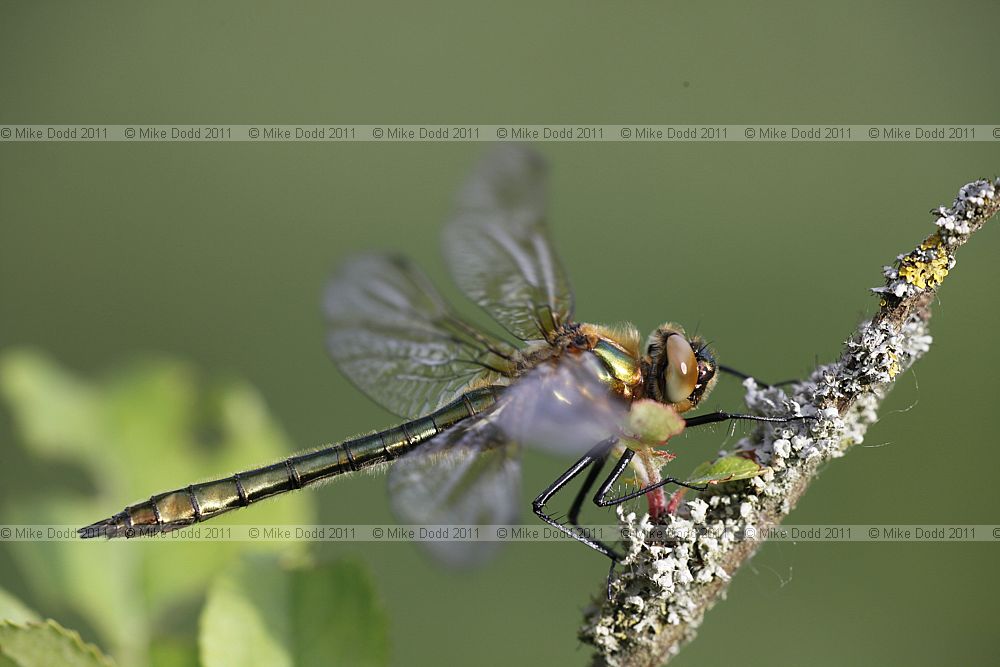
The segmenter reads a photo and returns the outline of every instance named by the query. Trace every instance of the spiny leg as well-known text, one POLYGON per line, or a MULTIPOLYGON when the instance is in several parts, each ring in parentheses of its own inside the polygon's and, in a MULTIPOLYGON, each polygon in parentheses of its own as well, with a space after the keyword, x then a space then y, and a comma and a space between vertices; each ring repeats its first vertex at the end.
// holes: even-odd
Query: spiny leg
POLYGON ((600 475, 608 458, 606 454, 600 458, 593 461, 587 476, 581 485, 571 505, 567 515, 568 521, 573 525, 579 527, 578 517, 586 496, 600 475))
MULTIPOLYGON (((593 462, 587 477, 580 487, 568 513, 568 519, 573 525, 579 527, 578 518, 584 499, 603 470, 608 458, 607 451, 601 458, 593 462)), ((609 558, 610 564, 606 582, 606 589, 608 600, 613 598, 612 585, 615 565, 621 560, 621 556, 608 547, 608 551, 612 554, 609 558)), ((594 541, 606 546, 602 541, 596 540, 594 541)))
MULTIPOLYGON (((595 459, 591 465, 587 476, 581 485, 567 515, 567 519, 569 523, 578 528, 582 534, 583 529, 578 520, 579 516, 584 500, 603 470, 604 466, 608 459, 607 453, 606 449, 601 456, 595 459)), ((593 541, 598 544, 605 547, 612 556, 612 571, 615 563, 620 557, 614 550, 601 540, 594 538, 593 541)))
MULTIPOLYGON (((626 449, 611 472, 605 480, 594 497, 593 502, 597 505, 603 507, 614 505, 642 496, 649 492, 671 483, 687 488, 700 491, 705 490, 706 486, 692 485, 675 478, 669 477, 619 497, 610 499, 606 497, 611 488, 619 479, 635 454, 634 450, 626 449)), ((746 420, 762 422, 776 422, 781 423, 800 420, 811 419, 811 417, 799 416, 785 418, 738 414, 721 412, 716 412, 687 419, 685 427, 704 425, 729 420, 746 420)))
POLYGON ((747 374, 728 366, 723 365, 719 365, 718 370, 741 379, 744 380, 752 378, 760 384, 766 387, 777 387, 792 384, 800 381, 796 379, 784 380, 777 383, 767 383, 760 380, 754 376, 747 374))
MULTIPOLYGON (((606 497, 611 488, 619 479, 635 454, 634 450, 626 449, 593 498, 593 502, 597 505, 603 507, 614 505, 642 496, 649 492, 671 483, 687 488, 700 491, 705 490, 706 486, 692 485, 675 478, 669 477, 619 497, 610 499, 606 497)), ((791 421, 799 421, 813 418, 806 416, 796 416, 787 418, 740 414, 721 412, 716 412, 685 419, 685 428, 731 420, 744 420, 760 422, 770 422, 785 423, 791 421)))
POLYGON ((685 428, 693 427, 732 420, 741 420, 761 422, 783 423, 793 421, 801 421, 814 418, 807 416, 777 417, 770 417, 755 415, 732 413, 718 411, 685 419, 685 428))
MULTIPOLYGON (((584 470, 598 462, 603 462, 609 449, 613 445, 613 440, 605 440, 595 446, 571 466, 536 497, 532 504, 533 511, 541 519, 558 530, 608 557, 614 562, 619 558, 618 554, 600 541, 594 540, 581 533, 572 531, 545 512, 545 505, 551 498, 584 470)), ((575 500, 570 512, 574 524, 580 510, 575 500)), ((598 474, 590 473, 583 483, 592 485, 598 474)))
POLYGON ((672 477, 661 480, 619 497, 613 498, 606 498, 612 487, 619 479, 635 454, 634 450, 626 449, 611 472, 602 484, 593 498, 593 502, 600 507, 613 506, 644 495, 649 492, 671 483, 695 490, 705 490, 705 486, 691 485, 672 477))

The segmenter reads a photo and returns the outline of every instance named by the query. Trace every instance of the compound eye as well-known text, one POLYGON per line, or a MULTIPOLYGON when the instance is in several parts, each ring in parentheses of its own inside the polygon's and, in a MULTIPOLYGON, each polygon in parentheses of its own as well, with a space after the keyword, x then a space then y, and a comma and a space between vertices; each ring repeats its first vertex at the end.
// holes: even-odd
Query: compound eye
POLYGON ((667 399, 672 403, 678 403, 688 398, 695 389, 698 378, 698 364, 692 347, 682 335, 675 334, 668 337, 665 344, 667 359, 667 363, 664 373, 664 386, 667 399))

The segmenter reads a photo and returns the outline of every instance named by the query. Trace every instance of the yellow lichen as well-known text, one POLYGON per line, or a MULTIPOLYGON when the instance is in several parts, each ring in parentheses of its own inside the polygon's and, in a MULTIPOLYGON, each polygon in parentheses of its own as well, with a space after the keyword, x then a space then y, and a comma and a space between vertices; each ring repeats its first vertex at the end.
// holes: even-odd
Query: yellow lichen
POLYGON ((890 351, 889 356, 891 360, 889 367, 887 371, 890 377, 890 378, 894 378, 900 371, 900 366, 898 356, 895 352, 890 351))
POLYGON ((949 257, 942 247, 943 243, 939 235, 934 234, 923 241, 918 250, 913 251, 901 260, 898 275, 909 283, 921 289, 938 287, 948 274, 949 257), (929 254, 932 259, 926 259, 929 254))

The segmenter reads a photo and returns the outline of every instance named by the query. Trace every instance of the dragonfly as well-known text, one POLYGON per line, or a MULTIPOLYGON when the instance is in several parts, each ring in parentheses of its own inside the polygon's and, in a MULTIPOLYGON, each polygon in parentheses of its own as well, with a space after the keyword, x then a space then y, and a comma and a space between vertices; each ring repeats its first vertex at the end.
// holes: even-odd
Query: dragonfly
MULTIPOLYGON (((611 460, 615 462, 591 499, 598 507, 609 507, 646 495, 653 513, 663 511, 663 486, 703 488, 673 477, 661 477, 655 448, 622 437, 633 407, 644 401, 682 415, 697 408, 711 392, 721 372, 748 377, 719 363, 706 341, 669 322, 655 329, 643 345, 637 328, 629 323, 610 326, 574 321, 574 295, 551 242, 546 220, 546 163, 529 147, 505 144, 486 155, 460 190, 443 238, 447 264, 459 289, 488 313, 503 332, 493 333, 460 317, 414 264, 398 255, 370 254, 349 259, 332 277, 325 295, 329 351, 338 368, 357 388, 405 421, 393 427, 291 456, 280 462, 151 496, 79 531, 81 537, 131 537, 174 530, 336 477, 391 463, 387 480, 394 511, 404 523, 441 525, 506 525, 516 521, 520 495, 520 452, 527 445, 577 457, 574 463, 536 496, 531 506, 539 519, 617 562, 621 558, 614 548, 580 530, 579 516, 586 498, 611 460), (554 496, 586 472, 564 522, 547 509, 554 496), (636 471, 635 489, 615 496, 614 489, 628 467, 636 471)), ((463 565, 481 560, 492 547, 490 542, 445 541, 423 543, 445 562, 463 565)), ((788 419, 717 411, 685 419, 684 428, 735 420, 784 421, 788 419)))

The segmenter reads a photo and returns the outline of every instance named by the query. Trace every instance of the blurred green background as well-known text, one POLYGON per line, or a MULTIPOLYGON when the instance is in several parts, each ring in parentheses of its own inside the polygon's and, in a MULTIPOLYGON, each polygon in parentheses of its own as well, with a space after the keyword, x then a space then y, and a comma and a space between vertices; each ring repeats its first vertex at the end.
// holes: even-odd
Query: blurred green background
MULTIPOLYGON (((123 3, 2 3, 0 33, 0 123, 995 123, 1000 121, 995 2, 690 3, 663 0, 595 3, 224 3, 139 6, 123 3)), ((332 266, 349 254, 374 247, 404 250, 419 261, 449 296, 458 296, 441 262, 438 233, 455 189, 486 144, 55 144, 0 145, 0 354, 29 347, 131 409, 156 413, 175 409, 192 432, 172 443, 169 422, 136 429, 163 437, 117 450, 90 442, 86 460, 33 449, 6 399, 0 409, 0 522, 13 522, 46 496, 101 500, 99 513, 66 500, 67 523, 93 520, 145 495, 242 467, 394 422, 340 377, 326 357, 319 296, 332 266), (250 410, 269 436, 242 450, 238 409, 250 410), (135 388, 136 367, 152 373, 135 388)), ((999 172, 998 144, 605 144, 540 145, 551 164, 552 233, 576 290, 580 320, 633 320, 645 332, 668 318, 708 335, 725 362, 772 380, 803 375, 819 360, 829 360, 875 301, 866 291, 881 282, 880 268, 931 231, 930 207, 949 203, 962 183, 999 172)), ((775 544, 765 546, 674 664, 986 664, 995 661, 997 544, 775 544)), ((1000 357, 995 342, 998 232, 989 228, 959 254, 959 266, 939 294, 931 353, 899 382, 865 444, 826 470, 790 518, 793 523, 996 523, 1000 492, 991 472, 1000 469, 994 414, 1000 357)), ((517 543, 478 572, 444 572, 409 544, 353 543, 312 551, 321 564, 345 557, 366 563, 388 619, 390 661, 396 665, 584 664, 588 653, 575 639, 581 609, 604 581, 604 559, 577 545, 517 543)), ((209 579, 247 545, 47 545, 29 554, 0 548, 0 586, 129 663, 194 664, 197 621, 209 579), (113 618, 102 618, 102 595, 145 630, 122 645, 113 618), (140 587, 124 590, 114 560, 142 548, 140 587), (66 601, 89 590, 88 612, 66 601), (84 559, 66 561, 65 549, 87 549, 84 559)), ((363 475, 229 517, 225 521, 311 520, 368 523, 391 522, 383 481, 363 475)), ((531 453, 526 457, 523 507, 567 462, 531 453)), ((711 455, 728 434, 721 429, 678 442, 678 466, 691 467, 711 455)), ((735 382, 712 396, 712 407, 739 407, 735 382)), ((299 547, 272 545, 282 559, 299 547)))

